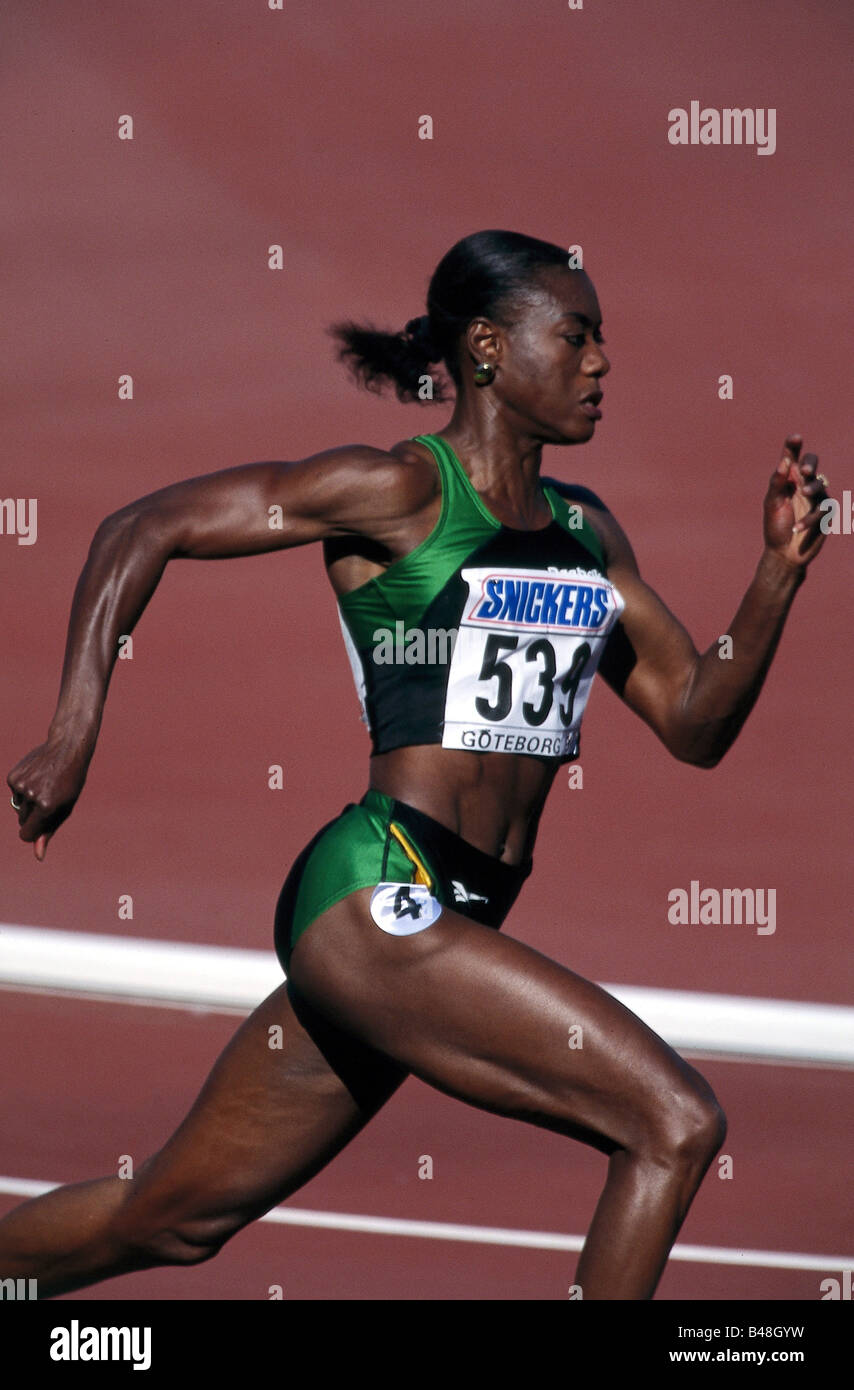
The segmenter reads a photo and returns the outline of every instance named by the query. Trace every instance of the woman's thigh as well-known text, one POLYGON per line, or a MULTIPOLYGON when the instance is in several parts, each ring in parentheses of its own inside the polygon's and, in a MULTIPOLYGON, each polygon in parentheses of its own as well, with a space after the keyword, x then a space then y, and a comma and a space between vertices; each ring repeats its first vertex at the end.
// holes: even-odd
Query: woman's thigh
POLYGON ((426 929, 401 937, 379 927, 370 913, 371 890, 351 894, 318 917, 295 945, 289 976, 304 997, 347 1032, 441 1090, 486 1109, 527 1120, 580 1138, 605 1152, 647 1144, 665 1112, 671 1132, 690 1127, 714 1106, 714 1096, 702 1077, 647 1026, 608 993, 526 945, 446 908, 426 929))
POLYGON ((173 1224, 187 1239, 196 1228, 199 1241, 230 1233, 284 1199, 318 1172, 367 1122, 405 1079, 406 1070, 340 1030, 285 984, 272 993, 243 1024, 219 1057, 188 1115, 163 1148, 141 1166, 129 1190, 122 1218, 135 1228, 155 1229, 173 1224))

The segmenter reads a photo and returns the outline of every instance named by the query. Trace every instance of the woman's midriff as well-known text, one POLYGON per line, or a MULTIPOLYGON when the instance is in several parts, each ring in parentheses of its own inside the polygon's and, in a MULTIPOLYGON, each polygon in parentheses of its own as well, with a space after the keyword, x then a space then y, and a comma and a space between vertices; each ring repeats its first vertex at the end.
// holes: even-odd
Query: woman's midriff
POLYGON ((538 758, 502 753, 479 754, 432 745, 416 745, 373 756, 370 762, 370 787, 417 808, 483 852, 514 866, 531 859, 540 815, 558 765, 538 758))

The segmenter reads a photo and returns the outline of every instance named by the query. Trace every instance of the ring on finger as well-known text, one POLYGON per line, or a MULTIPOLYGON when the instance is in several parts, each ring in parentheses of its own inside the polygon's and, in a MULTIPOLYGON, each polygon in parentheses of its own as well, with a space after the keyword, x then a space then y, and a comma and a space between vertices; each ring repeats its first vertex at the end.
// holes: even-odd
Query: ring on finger
POLYGON ((829 485, 829 481, 827 477, 822 473, 816 473, 816 480, 820 482, 826 490, 829 485))
POLYGON ((10 799, 10 803, 13 808, 17 811, 21 809, 23 805, 23 801, 16 801, 14 793, 10 799))

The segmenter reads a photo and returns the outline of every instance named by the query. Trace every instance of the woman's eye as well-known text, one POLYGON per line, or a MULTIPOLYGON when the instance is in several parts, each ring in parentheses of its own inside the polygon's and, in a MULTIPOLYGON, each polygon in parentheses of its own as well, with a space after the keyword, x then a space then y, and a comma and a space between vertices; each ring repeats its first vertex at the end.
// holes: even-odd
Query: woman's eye
MULTIPOLYGON (((579 347, 583 347, 585 340, 585 335, 581 334, 577 335, 564 335, 569 342, 574 346, 579 347)), ((604 345, 605 340, 599 332, 594 335, 594 341, 599 345, 604 345)))

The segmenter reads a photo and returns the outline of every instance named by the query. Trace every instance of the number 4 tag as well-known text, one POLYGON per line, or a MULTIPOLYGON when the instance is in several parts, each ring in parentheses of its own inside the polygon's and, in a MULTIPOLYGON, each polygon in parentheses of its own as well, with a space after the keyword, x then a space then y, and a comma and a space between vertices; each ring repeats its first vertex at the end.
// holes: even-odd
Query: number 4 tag
POLYGON ((431 926, 441 914, 442 906, 425 885, 393 883, 385 882, 378 885, 373 891, 370 907, 371 915, 377 926, 391 935, 404 936, 415 934, 431 926))

